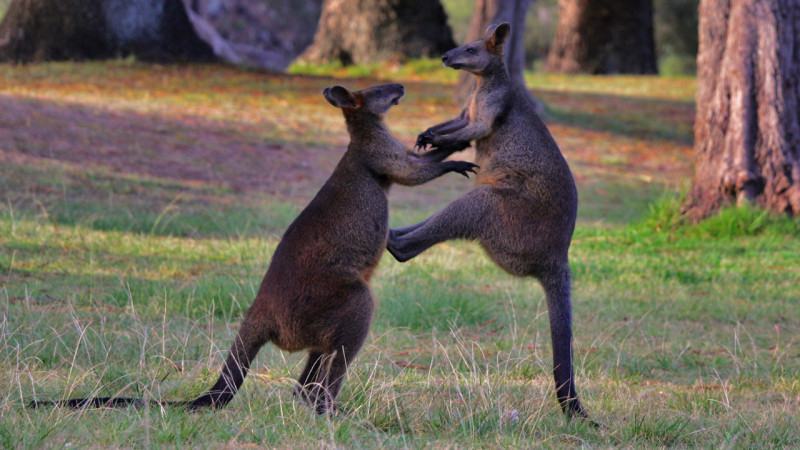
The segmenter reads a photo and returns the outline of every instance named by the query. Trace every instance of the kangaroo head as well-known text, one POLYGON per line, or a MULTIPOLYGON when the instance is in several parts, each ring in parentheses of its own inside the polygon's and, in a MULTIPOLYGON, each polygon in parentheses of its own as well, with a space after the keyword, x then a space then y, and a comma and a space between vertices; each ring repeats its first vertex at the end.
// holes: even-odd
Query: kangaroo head
POLYGON ((498 25, 491 25, 487 30, 487 36, 486 38, 471 42, 446 52, 442 57, 443 65, 458 70, 465 70, 474 74, 479 75, 486 73, 488 69, 504 65, 503 54, 503 46, 510 35, 511 28, 509 24, 504 22, 498 25))
POLYGON ((400 99, 404 96, 404 87, 400 84, 386 84, 352 92, 341 86, 337 85, 323 89, 323 95, 329 103, 336 107, 341 108, 346 117, 357 115, 370 115, 382 118, 389 110, 393 106, 398 104, 400 99))

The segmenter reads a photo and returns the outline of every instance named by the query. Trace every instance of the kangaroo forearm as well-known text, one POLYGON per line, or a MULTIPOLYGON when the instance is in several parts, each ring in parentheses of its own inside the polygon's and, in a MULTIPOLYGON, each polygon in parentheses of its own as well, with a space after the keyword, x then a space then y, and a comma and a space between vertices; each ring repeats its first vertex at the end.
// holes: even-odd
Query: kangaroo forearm
POLYGON ((469 124, 469 120, 465 118, 457 118, 437 125, 428 129, 427 131, 438 135, 449 134, 459 130, 465 127, 469 124))
POLYGON ((479 122, 471 122, 466 126, 452 133, 444 135, 439 135, 434 138, 432 143, 436 147, 442 147, 455 145, 459 143, 468 142, 475 140, 488 135, 491 131, 491 127, 487 124, 479 122))
POLYGON ((411 158, 414 161, 421 164, 424 163, 434 163, 441 162, 457 150, 449 148, 441 149, 443 148, 436 148, 438 149, 431 150, 421 155, 412 155, 411 158))
POLYGON ((423 184, 445 174, 450 171, 443 163, 431 163, 421 164, 411 163, 403 171, 397 172, 391 175, 392 181, 395 183, 406 186, 414 186, 423 184))
POLYGON ((438 134, 445 134, 450 133, 467 125, 468 121, 466 117, 466 108, 458 116, 454 118, 433 126, 427 129, 426 132, 430 132, 438 134), (457 129, 452 127, 457 126, 457 129))

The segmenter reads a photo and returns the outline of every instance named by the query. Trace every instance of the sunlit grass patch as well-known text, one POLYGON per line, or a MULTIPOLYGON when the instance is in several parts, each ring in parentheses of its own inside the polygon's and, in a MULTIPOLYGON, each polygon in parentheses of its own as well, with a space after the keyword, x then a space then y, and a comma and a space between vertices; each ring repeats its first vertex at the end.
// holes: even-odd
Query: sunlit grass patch
POLYGON ((289 68, 288 72, 294 74, 324 76, 339 78, 369 78, 385 80, 392 80, 421 81, 448 84, 454 84, 458 78, 458 72, 454 70, 443 67, 440 58, 421 58, 416 60, 344 66, 338 62, 325 64, 302 62, 296 62, 289 68))

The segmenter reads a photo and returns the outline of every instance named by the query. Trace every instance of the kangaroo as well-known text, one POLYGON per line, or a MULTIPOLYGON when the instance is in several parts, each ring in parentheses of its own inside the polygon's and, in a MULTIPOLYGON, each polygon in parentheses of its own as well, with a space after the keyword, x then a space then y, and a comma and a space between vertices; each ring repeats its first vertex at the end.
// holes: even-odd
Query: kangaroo
POLYGON ((502 23, 487 30, 487 37, 448 51, 442 57, 444 66, 469 72, 477 76, 477 86, 463 111, 456 118, 431 127, 418 136, 417 147, 433 146, 422 158, 431 161, 439 161, 475 141, 476 161, 480 168, 475 180, 475 188, 423 222, 390 231, 387 249, 399 262, 405 262, 438 243, 452 239, 477 240, 493 261, 511 275, 536 277, 544 289, 548 306, 553 352, 554 375, 558 402, 568 417, 588 417, 577 396, 573 377, 570 283, 568 252, 576 221, 577 192, 571 172, 556 143, 523 92, 524 86, 510 82, 503 58, 503 45, 510 33, 510 24, 502 23))
MULTIPOLYGON (((387 194, 391 184, 418 185, 452 171, 467 176, 477 166, 464 161, 422 162, 415 160, 414 153, 392 135, 384 122, 385 115, 404 95, 404 87, 398 83, 351 92, 339 85, 327 88, 322 92, 328 102, 342 110, 351 140, 347 150, 330 177, 314 198, 287 229, 276 249, 253 304, 247 312, 217 381, 208 392, 189 402, 163 402, 195 409, 207 407, 222 408, 232 399, 242 384, 252 361, 265 343, 270 342, 285 351, 309 350, 307 362, 298 380, 294 393, 320 413, 336 412, 335 402, 348 367, 358 353, 367 336, 374 306, 369 281, 386 245, 389 232, 387 194)), ((34 402, 34 406, 53 404, 73 407, 142 404, 143 400, 135 398, 89 398, 67 400, 60 402, 34 402)))

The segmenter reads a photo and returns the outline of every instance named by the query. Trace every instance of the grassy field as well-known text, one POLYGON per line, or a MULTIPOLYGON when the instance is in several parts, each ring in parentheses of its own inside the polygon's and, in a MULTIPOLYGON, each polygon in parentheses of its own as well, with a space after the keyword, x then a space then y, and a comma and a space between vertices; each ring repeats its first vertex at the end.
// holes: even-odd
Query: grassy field
MULTIPOLYGON (((318 417, 290 395, 304 357, 266 346, 242 390, 225 411, 190 414, 177 409, 32 410, 23 406, 31 399, 117 394, 162 399, 190 399, 212 384, 244 310, 249 306, 281 233, 326 179, 348 142, 341 114, 321 97, 322 88, 339 83, 355 89, 391 79, 405 83, 409 95, 387 117, 396 135, 411 145, 417 132, 458 112, 449 97, 454 73, 429 60, 398 67, 294 68, 291 76, 281 76, 214 66, 155 66, 120 60, 109 63, 0 66, 0 447, 116 446, 417 447, 608 447, 800 447, 800 225, 749 209, 731 210, 698 226, 685 225, 677 215, 680 196, 690 183, 694 80, 644 77, 571 77, 531 74, 527 83, 547 106, 546 120, 574 171, 582 202, 573 246, 575 355, 578 392, 601 430, 562 418, 553 394, 547 316, 542 292, 535 281, 511 278, 488 261, 476 244, 461 242, 444 243, 405 265, 385 256, 372 283, 378 301, 372 334, 350 373, 340 398, 347 417, 318 417)), ((418 188, 393 188, 390 197, 392 226, 420 221, 471 187, 462 177, 448 176, 418 188)))

